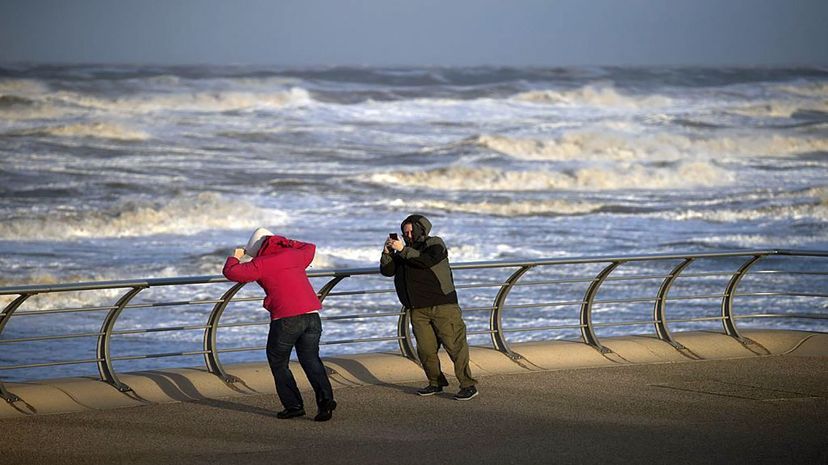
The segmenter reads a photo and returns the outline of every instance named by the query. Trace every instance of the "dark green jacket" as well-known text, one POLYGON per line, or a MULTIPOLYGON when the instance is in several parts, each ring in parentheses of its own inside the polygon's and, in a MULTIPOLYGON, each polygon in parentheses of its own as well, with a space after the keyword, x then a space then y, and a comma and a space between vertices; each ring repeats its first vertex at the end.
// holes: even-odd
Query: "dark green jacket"
POLYGON ((432 225, 423 215, 411 215, 401 224, 412 223, 414 240, 406 245, 401 252, 389 254, 383 252, 380 262, 381 274, 394 277, 395 288, 400 301, 405 308, 419 308, 447 304, 457 304, 458 300, 449 263, 447 249, 441 237, 428 236, 432 225))

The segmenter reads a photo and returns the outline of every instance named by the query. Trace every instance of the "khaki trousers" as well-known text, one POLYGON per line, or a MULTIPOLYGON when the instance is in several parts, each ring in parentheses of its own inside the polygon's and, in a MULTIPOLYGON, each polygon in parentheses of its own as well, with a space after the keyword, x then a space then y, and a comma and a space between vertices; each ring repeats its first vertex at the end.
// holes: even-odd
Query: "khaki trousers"
POLYGON ((431 307, 415 308, 410 310, 412 327, 417 344, 417 352, 430 385, 439 387, 445 379, 442 373, 438 356, 439 345, 442 344, 453 363, 455 374, 460 384, 460 389, 476 385, 477 381, 472 377, 469 365, 469 349, 466 337, 466 327, 462 319, 462 313, 458 304, 446 304, 431 307))

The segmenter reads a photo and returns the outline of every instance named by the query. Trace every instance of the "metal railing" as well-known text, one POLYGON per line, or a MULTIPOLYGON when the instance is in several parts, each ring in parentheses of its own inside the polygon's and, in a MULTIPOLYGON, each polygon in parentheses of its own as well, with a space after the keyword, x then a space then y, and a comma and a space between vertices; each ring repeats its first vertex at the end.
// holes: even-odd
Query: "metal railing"
MULTIPOLYGON (((750 272, 757 262, 769 256, 789 257, 794 260, 815 259, 821 263, 828 255, 827 251, 781 250, 747 250, 729 252, 589 257, 459 263, 452 266, 454 274, 490 271, 507 272, 508 276, 486 281, 458 282, 457 288, 467 293, 489 288, 496 292, 491 304, 477 307, 461 304, 466 312, 488 312, 488 330, 469 331, 469 335, 489 335, 493 348, 516 360, 522 357, 511 348, 508 334, 525 332, 547 332, 557 330, 579 330, 582 342, 603 353, 610 352, 597 335, 596 328, 618 326, 652 325, 655 336, 679 350, 685 349, 671 336, 667 323, 721 321, 723 333, 745 344, 751 343, 741 335, 736 323, 740 319, 792 318, 801 319, 828 319, 821 313, 784 313, 768 312, 734 315, 734 297, 741 296, 757 298, 782 297, 828 298, 828 285, 823 281, 806 292, 789 290, 737 293, 737 287, 748 273, 774 276, 790 275, 797 279, 827 279, 828 271, 799 268, 750 272), (578 308, 578 324, 507 328, 502 319, 506 313, 568 306, 578 308), (507 305, 510 293, 518 287, 561 286, 584 285, 583 297, 569 300, 537 301, 507 305), (592 316, 595 305, 652 303, 652 320, 595 323, 592 316), (720 315, 668 320, 666 313, 667 301, 720 300, 720 315), (607 282, 627 283, 642 280, 661 280, 655 296, 643 296, 597 299, 599 292, 607 282), (723 277, 728 281, 721 292, 695 295, 668 296, 678 278, 707 278, 715 276, 723 277), (533 281, 521 280, 529 271, 567 266, 581 269, 590 265, 602 267, 596 275, 560 277, 533 281), (736 270, 684 273, 690 265, 708 259, 736 260, 736 270), (675 263, 668 273, 614 274, 621 266, 632 264, 675 263)), ((221 283, 229 283, 221 276, 189 277, 8 287, 0 288, 0 296, 15 296, 0 312, 0 351, 7 345, 76 338, 96 338, 96 355, 95 359, 79 359, 0 366, 0 371, 79 364, 96 364, 100 379, 123 392, 132 390, 118 378, 113 361, 182 356, 203 355, 207 370, 229 383, 238 381, 226 372, 220 359, 220 353, 260 350, 264 347, 218 348, 218 329, 267 324, 267 322, 221 324, 222 314, 231 302, 252 302, 262 297, 236 297, 245 284, 232 283, 218 298, 144 303, 132 303, 140 293, 150 288, 221 283), (106 312, 99 331, 92 332, 4 339, 3 332, 11 318, 79 312, 106 312), (180 330, 203 330, 203 350, 137 355, 113 356, 110 345, 113 336, 180 330), (115 324, 124 309, 160 308, 179 305, 213 305, 204 325, 115 330, 115 324), (81 292, 119 289, 120 295, 112 305, 26 310, 19 310, 33 296, 74 291, 81 292)), ((401 309, 393 312, 323 316, 326 321, 389 317, 397 317, 396 336, 324 341, 323 345, 396 341, 402 355, 416 361, 417 357, 407 311, 401 309)), ((328 278, 318 293, 321 301, 332 295, 342 297, 378 294, 394 294, 389 284, 383 288, 334 292, 335 287, 344 280, 352 281, 379 274, 378 267, 307 272, 309 278, 328 278)), ((0 383, 0 394, 8 403, 21 400, 0 383)))

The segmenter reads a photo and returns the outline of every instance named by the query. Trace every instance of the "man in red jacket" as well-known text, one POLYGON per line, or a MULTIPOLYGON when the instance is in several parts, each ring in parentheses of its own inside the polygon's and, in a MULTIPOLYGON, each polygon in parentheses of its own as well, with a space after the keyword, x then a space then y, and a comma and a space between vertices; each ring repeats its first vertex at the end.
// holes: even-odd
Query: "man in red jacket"
MULTIPOLYGON (((236 248, 233 256, 227 258, 223 271, 225 278, 237 282, 257 282, 264 289, 266 296, 262 305, 270 312, 271 320, 266 350, 268 362, 275 380, 277 394, 285 409, 276 414, 279 419, 288 419, 305 415, 303 400, 289 366, 290 351, 295 347, 298 359, 315 393, 318 412, 314 421, 329 421, 336 406, 331 385, 319 355, 319 343, 322 330, 319 312, 322 306, 308 279, 305 270, 310 264, 315 254, 315 245, 290 239, 276 235, 265 235, 257 242, 258 250, 236 248), (245 263, 239 261, 245 254, 255 258, 245 263)), ((262 230, 257 230, 254 237, 262 230)))

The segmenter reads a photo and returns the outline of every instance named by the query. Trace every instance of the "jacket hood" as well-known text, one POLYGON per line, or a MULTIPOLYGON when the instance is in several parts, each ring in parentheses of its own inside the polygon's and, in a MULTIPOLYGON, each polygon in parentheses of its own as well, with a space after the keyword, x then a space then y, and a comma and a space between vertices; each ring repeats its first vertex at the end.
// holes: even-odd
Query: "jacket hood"
POLYGON ((431 231, 432 225, 430 221, 425 216, 417 214, 411 214, 400 224, 401 232, 404 225, 409 223, 412 224, 412 235, 415 243, 424 241, 431 231))
POLYGON ((264 228, 257 228, 251 236, 248 242, 244 248, 245 252, 244 256, 239 260, 242 262, 247 262, 258 255, 260 249, 268 236, 274 235, 274 233, 264 228))
POLYGON ((273 254, 288 246, 288 239, 281 236, 275 235, 271 235, 265 237, 263 242, 258 252, 257 257, 260 257, 273 254))

